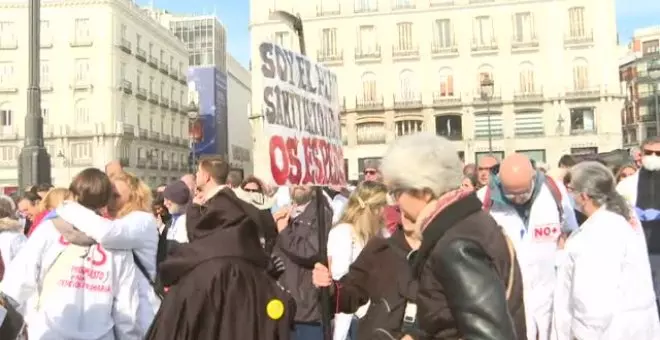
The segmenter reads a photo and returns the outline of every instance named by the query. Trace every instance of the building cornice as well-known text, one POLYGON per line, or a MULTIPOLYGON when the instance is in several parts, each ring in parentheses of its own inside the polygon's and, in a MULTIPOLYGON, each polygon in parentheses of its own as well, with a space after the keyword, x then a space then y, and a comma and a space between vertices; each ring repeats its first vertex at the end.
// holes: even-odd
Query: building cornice
MULTIPOLYGON (((169 45, 176 48, 177 52, 184 56, 188 55, 185 45, 177 38, 167 28, 162 26, 149 16, 141 12, 142 10, 135 4, 128 0, 69 0, 51 1, 41 0, 41 8, 72 8, 87 7, 99 5, 106 5, 119 10, 128 16, 138 24, 143 24, 148 25, 150 30, 169 45)), ((12 2, 3 2, 0 0, 0 10, 7 9, 26 9, 28 6, 28 1, 12 2)))

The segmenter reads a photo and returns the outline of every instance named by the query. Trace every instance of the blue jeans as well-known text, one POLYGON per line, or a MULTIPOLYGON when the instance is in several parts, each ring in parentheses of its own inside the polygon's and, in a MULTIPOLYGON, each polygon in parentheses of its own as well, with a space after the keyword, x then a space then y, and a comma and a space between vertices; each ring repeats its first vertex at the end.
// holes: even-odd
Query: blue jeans
POLYGON ((291 340, 323 340, 323 331, 320 324, 294 323, 294 330, 293 335, 291 340))
POLYGON ((357 330, 358 326, 358 320, 360 320, 356 317, 354 317, 351 323, 351 325, 349 333, 349 340, 358 340, 358 334, 357 330))

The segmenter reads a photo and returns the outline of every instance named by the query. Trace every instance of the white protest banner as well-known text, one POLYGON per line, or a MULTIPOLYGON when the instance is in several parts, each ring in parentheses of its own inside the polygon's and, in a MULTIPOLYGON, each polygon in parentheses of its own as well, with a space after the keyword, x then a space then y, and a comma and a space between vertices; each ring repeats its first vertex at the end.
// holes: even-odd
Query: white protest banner
POLYGON ((258 69, 252 72, 261 72, 263 97, 262 102, 262 113, 265 118, 264 130, 269 147, 270 168, 273 180, 278 185, 304 184, 317 185, 344 185, 345 181, 340 123, 339 119, 340 109, 336 76, 333 72, 300 54, 271 43, 266 42, 258 46, 261 58, 258 69))

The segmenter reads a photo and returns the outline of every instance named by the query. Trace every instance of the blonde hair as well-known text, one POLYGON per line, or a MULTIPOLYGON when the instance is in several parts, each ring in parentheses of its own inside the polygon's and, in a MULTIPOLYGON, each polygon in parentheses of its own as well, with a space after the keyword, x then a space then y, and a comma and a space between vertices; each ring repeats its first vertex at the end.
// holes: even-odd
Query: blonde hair
POLYGON ((382 208, 387 205, 387 187, 379 182, 367 181, 360 184, 350 196, 347 204, 338 223, 342 223, 351 224, 356 239, 364 244, 370 239, 377 234, 380 229, 384 226, 382 214, 382 208))
POLYGON ((56 208, 64 201, 72 197, 71 193, 68 189, 64 188, 52 188, 45 194, 43 198, 39 203, 38 208, 40 212, 49 211, 56 208))
POLYGON ((134 211, 138 211, 151 212, 152 198, 152 194, 150 188, 145 183, 135 176, 127 172, 122 172, 113 175, 110 181, 120 181, 126 184, 130 193, 127 202, 120 208, 116 215, 119 218, 123 217, 134 211))

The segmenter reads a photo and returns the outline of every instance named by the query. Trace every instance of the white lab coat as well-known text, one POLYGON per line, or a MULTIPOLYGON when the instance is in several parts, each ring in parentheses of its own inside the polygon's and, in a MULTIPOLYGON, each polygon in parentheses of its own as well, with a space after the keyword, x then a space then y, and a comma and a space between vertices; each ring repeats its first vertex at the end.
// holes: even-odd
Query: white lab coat
POLYGON ((16 301, 28 324, 28 335, 29 339, 50 340, 75 339, 96 340, 138 340, 143 338, 147 330, 137 325, 138 290, 136 278, 137 269, 130 252, 122 251, 108 251, 99 246, 90 246, 87 256, 77 257, 63 273, 62 278, 54 281, 47 298, 42 296, 38 304, 44 279, 58 257, 68 247, 51 221, 43 221, 25 244, 23 248, 11 263, 5 274, 5 278, 1 285, 2 292, 16 301))
POLYGON ((565 257, 558 270, 557 288, 555 289, 553 340, 587 339, 610 340, 660 340, 660 325, 651 276, 651 272, 644 233, 638 221, 635 226, 620 215, 601 208, 592 215, 568 239, 565 245, 565 257))
POLYGON ((8 218, 0 218, 0 253, 2 256, 3 263, 5 268, 8 268, 12 260, 17 254, 27 239, 23 232, 23 228, 20 221, 8 218))
MULTIPOLYGON (((156 259, 159 235, 157 221, 151 213, 139 211, 134 211, 123 217, 112 221, 104 218, 75 202, 67 202, 57 209, 57 215, 66 221, 74 225, 81 231, 108 249, 132 250, 150 275, 150 279, 154 280, 156 273, 156 259)), ((146 277, 138 271, 138 284, 140 299, 138 321, 143 328, 148 329, 152 322, 160 306, 160 301, 146 277)))
MULTIPOLYGON (((353 228, 350 224, 342 223, 332 227, 328 236, 327 251, 328 257, 331 259, 330 268, 333 280, 338 280, 348 273, 350 266, 359 255, 364 247, 363 243, 355 241, 353 233, 353 228)), ((345 340, 348 336, 351 324, 353 318, 353 314, 348 314, 340 313, 335 315, 333 335, 333 340, 345 340)), ((369 304, 365 304, 356 311, 355 315, 362 318, 366 313, 369 304)))
POLYGON ((182 214, 176 218, 170 227, 166 236, 167 239, 175 241, 179 243, 188 243, 189 241, 187 233, 186 224, 186 215, 182 214))
MULTIPOLYGON (((490 214, 504 230, 507 236, 512 240, 520 267, 523 281, 527 334, 528 340, 536 340, 538 335, 540 340, 549 340, 552 315, 553 294, 556 282, 556 264, 558 256, 557 241, 562 231, 573 230, 577 228, 577 221, 567 192, 563 184, 555 181, 562 195, 563 216, 561 220, 553 194, 545 183, 537 194, 532 204, 528 224, 524 225, 523 219, 519 216, 514 207, 495 202, 490 209, 490 214), (559 224, 563 219, 563 225, 559 224)), ((483 201, 487 188, 483 188, 477 192, 478 197, 483 201)))

